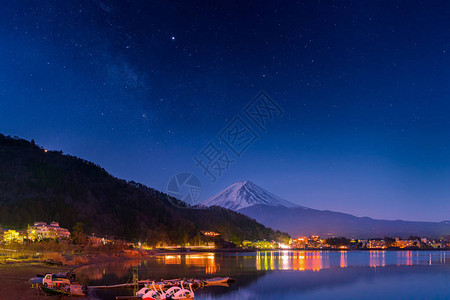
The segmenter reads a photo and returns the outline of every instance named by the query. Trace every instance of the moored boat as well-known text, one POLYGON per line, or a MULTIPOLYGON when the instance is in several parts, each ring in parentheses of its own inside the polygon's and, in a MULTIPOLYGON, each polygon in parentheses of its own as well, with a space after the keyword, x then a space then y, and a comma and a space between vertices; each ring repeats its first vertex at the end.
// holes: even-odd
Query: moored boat
POLYGON ((229 277, 215 277, 217 278, 206 279, 204 280, 205 284, 209 285, 222 284, 227 283, 233 280, 229 277))

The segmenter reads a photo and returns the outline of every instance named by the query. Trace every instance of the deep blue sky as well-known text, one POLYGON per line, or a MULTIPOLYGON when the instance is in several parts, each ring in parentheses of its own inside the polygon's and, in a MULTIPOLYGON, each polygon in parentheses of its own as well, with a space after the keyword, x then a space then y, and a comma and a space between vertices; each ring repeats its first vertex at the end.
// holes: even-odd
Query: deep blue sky
POLYGON ((98 163, 117 177, 138 181, 164 191, 170 178, 180 172, 194 173, 203 183, 203 198, 208 197, 236 181, 247 179, 290 201, 313 208, 334 210, 378 218, 440 221, 450 219, 450 3, 445 1, 304 1, 141 1, 7 1, 0 12, 0 133, 31 139, 47 148, 60 150, 98 163), (259 137, 213 184, 192 159, 238 115, 260 90, 266 91, 285 113, 270 121, 264 133, 254 128, 259 137))

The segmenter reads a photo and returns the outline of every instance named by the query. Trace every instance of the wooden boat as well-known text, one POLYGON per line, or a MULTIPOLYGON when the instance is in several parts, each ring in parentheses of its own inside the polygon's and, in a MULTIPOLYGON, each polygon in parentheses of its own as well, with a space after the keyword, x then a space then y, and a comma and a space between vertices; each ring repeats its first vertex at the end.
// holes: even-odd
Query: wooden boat
POLYGON ((217 278, 205 279, 204 281, 206 285, 211 285, 222 284, 227 283, 231 281, 231 278, 229 277, 215 277, 217 278))

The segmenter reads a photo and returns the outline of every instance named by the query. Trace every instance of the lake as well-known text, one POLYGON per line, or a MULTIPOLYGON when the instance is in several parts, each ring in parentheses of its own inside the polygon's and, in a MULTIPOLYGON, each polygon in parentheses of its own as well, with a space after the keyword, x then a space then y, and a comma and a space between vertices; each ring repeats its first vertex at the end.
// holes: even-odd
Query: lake
MULTIPOLYGON (((139 261, 121 261, 88 266, 78 269, 76 273, 80 282, 89 285, 99 285, 131 282, 133 267, 138 266, 139 280, 148 279, 156 280, 188 277, 207 278, 222 276, 228 276, 237 279, 227 287, 206 287, 195 292, 195 299, 360 299, 450 299, 450 251, 263 251, 255 253, 194 253, 162 255, 139 261)), ((96 290, 90 295, 90 299, 114 299, 118 295, 131 295, 131 289, 116 289, 112 290, 96 290)))

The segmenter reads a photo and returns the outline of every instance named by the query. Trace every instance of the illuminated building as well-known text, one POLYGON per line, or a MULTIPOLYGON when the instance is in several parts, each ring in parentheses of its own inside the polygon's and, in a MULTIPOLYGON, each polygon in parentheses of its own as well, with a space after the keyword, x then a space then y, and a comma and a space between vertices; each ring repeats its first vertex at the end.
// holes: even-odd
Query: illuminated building
MULTIPOLYGON (((91 245, 96 247, 107 244, 107 240, 105 238, 93 235, 94 236, 88 236, 89 241, 91 245)), ((144 248, 144 246, 141 247, 144 248)), ((139 248, 141 248, 140 246, 139 248)))
POLYGON ((29 239, 34 240, 50 239, 63 238, 70 238, 70 233, 67 229, 60 227, 58 222, 52 222, 48 225, 44 222, 35 222, 33 226, 29 226, 27 232, 28 230, 28 235, 29 239))
POLYGON ((202 234, 209 237, 216 237, 220 235, 220 233, 212 231, 201 231, 202 234))
POLYGON ((369 240, 367 244, 367 248, 372 249, 384 249, 388 246, 386 246, 386 242, 383 240, 369 240))
POLYGON ((252 246, 252 242, 247 240, 245 240, 242 242, 242 246, 245 248, 253 247, 252 246))
POLYGON ((308 241, 307 237, 299 237, 293 241, 293 247, 299 249, 305 249, 308 245, 308 241))
POLYGON ((253 243, 253 245, 254 247, 260 249, 272 249, 276 248, 274 243, 266 241, 257 241, 253 243))
POLYGON ((299 237, 291 241, 292 247, 290 248, 301 249, 321 249, 326 246, 325 245, 325 240, 321 240, 319 236, 312 236, 308 237, 302 236, 304 237, 299 237))
POLYGON ((10 230, 5 231, 3 235, 3 241, 5 244, 9 244, 15 242, 22 242, 23 240, 23 236, 20 235, 18 231, 10 229, 10 230))
POLYGON ((393 242, 393 246, 401 248, 418 247, 420 247, 420 241, 418 240, 401 240, 400 238, 396 238, 396 240, 394 244, 393 242))

